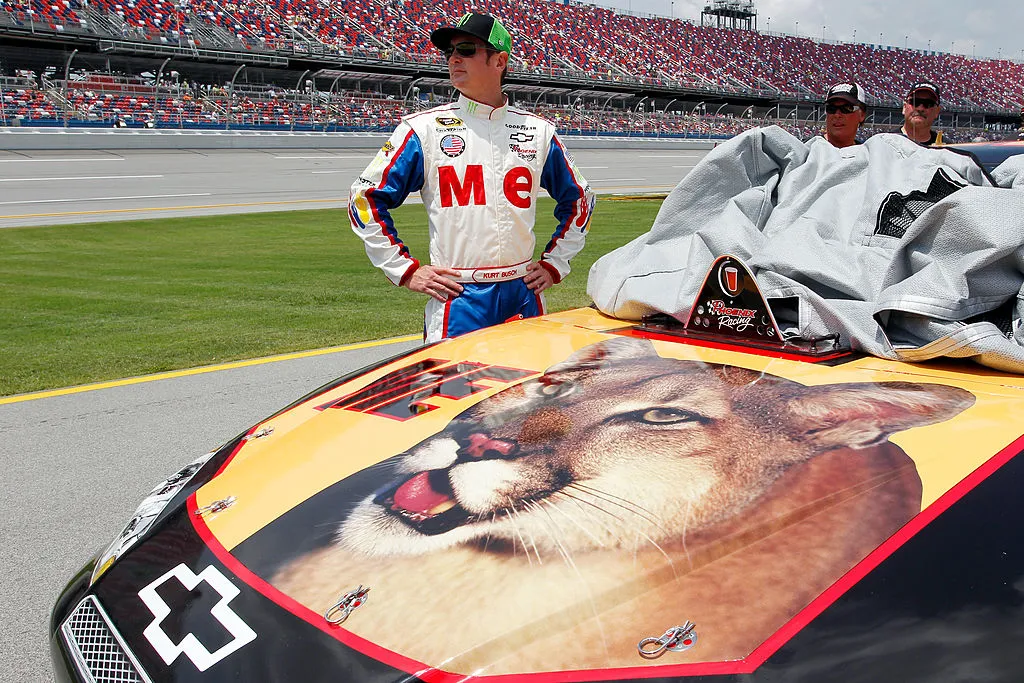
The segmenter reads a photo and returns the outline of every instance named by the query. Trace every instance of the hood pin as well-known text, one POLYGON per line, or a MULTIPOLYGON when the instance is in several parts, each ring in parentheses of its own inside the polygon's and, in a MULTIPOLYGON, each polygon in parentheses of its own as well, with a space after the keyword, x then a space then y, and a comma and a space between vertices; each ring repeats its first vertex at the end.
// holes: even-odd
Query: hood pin
POLYGON ((246 441, 251 440, 262 438, 271 435, 274 431, 274 427, 264 427, 246 436, 245 439, 246 441))
POLYGON ((209 514, 215 514, 223 511, 230 507, 236 502, 237 498, 234 496, 230 496, 226 498, 214 501, 204 507, 196 508, 195 515, 200 516, 205 516, 209 514))
POLYGON ((669 650, 676 652, 680 652, 688 650, 696 644, 697 638, 694 624, 688 620, 684 625, 670 628, 661 637, 648 637, 641 640, 637 645, 640 656, 649 659, 657 658, 669 650))
POLYGON ((338 625, 345 621, 354 610, 367 601, 370 588, 364 588, 361 584, 358 588, 347 593, 324 614, 325 620, 332 625, 338 625))

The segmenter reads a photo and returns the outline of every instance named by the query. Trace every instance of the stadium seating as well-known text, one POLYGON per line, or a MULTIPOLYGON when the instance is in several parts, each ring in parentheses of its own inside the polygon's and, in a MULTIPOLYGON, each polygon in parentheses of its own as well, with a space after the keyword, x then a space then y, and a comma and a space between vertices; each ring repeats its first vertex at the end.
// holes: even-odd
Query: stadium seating
POLYGON ((56 121, 60 116, 60 110, 57 103, 52 100, 42 91, 34 87, 32 83, 23 81, 19 83, 19 79, 5 79, 0 85, 0 99, 3 103, 0 117, 7 126, 12 120, 18 120, 28 125, 34 122, 49 121, 56 121))
MULTIPOLYGON (((403 115, 431 104, 427 102, 405 101, 380 93, 349 90, 319 91, 307 85, 303 90, 239 83, 230 93, 225 85, 182 84, 165 80, 157 89, 151 78, 79 72, 69 82, 49 81, 41 89, 29 78, 0 78, 0 98, 3 116, 8 122, 17 117, 25 125, 68 122, 72 125, 112 125, 116 120, 133 127, 188 128, 219 127, 341 131, 391 131, 403 115)), ((783 127, 804 140, 822 132, 823 123, 793 118, 791 114, 778 119, 779 109, 767 112, 770 118, 715 114, 705 105, 681 111, 626 109, 619 105, 527 103, 518 104, 554 122, 561 133, 607 136, 670 136, 725 139, 754 126, 773 124, 783 127)), ((1005 131, 964 128, 944 130, 945 138, 952 142, 1001 138, 1005 131)), ((865 125, 861 137, 898 130, 898 123, 865 125)))
POLYGON ((756 93, 816 100, 832 83, 856 79, 881 103, 898 105, 912 79, 925 75, 944 86, 944 106, 974 110, 1018 110, 1024 106, 1024 64, 1008 60, 974 59, 963 55, 824 41, 738 29, 698 26, 688 21, 658 17, 640 17, 590 5, 549 0, 475 0, 471 7, 458 0, 268 0, 69 0, 0 0, 0 9, 13 23, 33 23, 59 32, 73 26, 100 30, 90 19, 98 10, 111 20, 107 24, 132 37, 158 42, 253 50, 297 50, 304 46, 395 59, 438 60, 439 55, 429 41, 429 28, 454 19, 470 8, 499 15, 513 33, 515 46, 513 70, 532 71, 563 70, 576 76, 601 80, 661 81, 726 93, 756 93))

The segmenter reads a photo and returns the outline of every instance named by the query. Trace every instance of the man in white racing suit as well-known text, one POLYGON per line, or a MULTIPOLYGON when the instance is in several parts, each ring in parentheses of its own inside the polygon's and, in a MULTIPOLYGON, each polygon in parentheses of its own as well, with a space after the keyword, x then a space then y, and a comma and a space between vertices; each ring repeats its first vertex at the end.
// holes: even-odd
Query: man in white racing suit
POLYGON ((424 340, 434 341, 517 318, 544 314, 543 290, 562 280, 570 272, 569 260, 583 248, 595 197, 556 134, 553 123, 510 106, 501 89, 511 47, 511 37, 494 17, 469 13, 454 26, 436 29, 430 39, 446 54, 453 86, 461 92, 456 102, 404 117, 392 136, 351 188, 349 211, 352 229, 364 242, 368 257, 393 283, 427 295, 424 340), (429 214, 429 266, 414 258, 399 237, 389 211, 418 189, 429 214), (555 199, 558 224, 539 261, 533 261, 535 238, 533 230, 538 192, 542 186, 555 199))

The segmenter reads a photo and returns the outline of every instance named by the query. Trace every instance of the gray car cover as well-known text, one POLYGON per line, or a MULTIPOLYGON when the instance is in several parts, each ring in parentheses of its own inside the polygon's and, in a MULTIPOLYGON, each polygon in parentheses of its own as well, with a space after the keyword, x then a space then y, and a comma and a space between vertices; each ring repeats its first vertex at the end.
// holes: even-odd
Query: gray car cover
POLYGON ((969 358, 996 369, 1024 373, 1024 156, 1011 157, 989 177, 971 157, 947 149, 925 148, 895 134, 875 135, 862 144, 839 150, 820 137, 805 143, 775 126, 750 130, 713 149, 667 197, 650 231, 596 261, 589 274, 588 291, 599 310, 618 318, 633 319, 660 312, 684 321, 714 258, 730 253, 749 265, 787 337, 818 337, 839 332, 844 345, 884 358, 915 361, 944 357, 969 358))

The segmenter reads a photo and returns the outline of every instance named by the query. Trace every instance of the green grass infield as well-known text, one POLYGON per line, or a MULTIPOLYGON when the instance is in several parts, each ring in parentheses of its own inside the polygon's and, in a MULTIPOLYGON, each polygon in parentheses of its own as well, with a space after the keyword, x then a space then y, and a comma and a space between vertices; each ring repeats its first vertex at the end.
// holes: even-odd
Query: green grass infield
MULTIPOLYGON (((0 395, 9 395, 421 332, 424 297, 394 286, 369 263, 360 240, 351 233, 345 210, 321 210, 114 222, 0 230, 0 395)), ((599 257, 649 229, 662 202, 658 199, 614 201, 603 199, 598 202, 585 249, 573 261, 570 276, 545 294, 551 311, 590 305, 585 286, 590 265, 599 257)), ((402 237, 414 255, 427 262, 426 213, 421 205, 408 205, 393 212, 402 237)), ((552 200, 544 198, 538 205, 538 253, 554 225, 552 200)))

